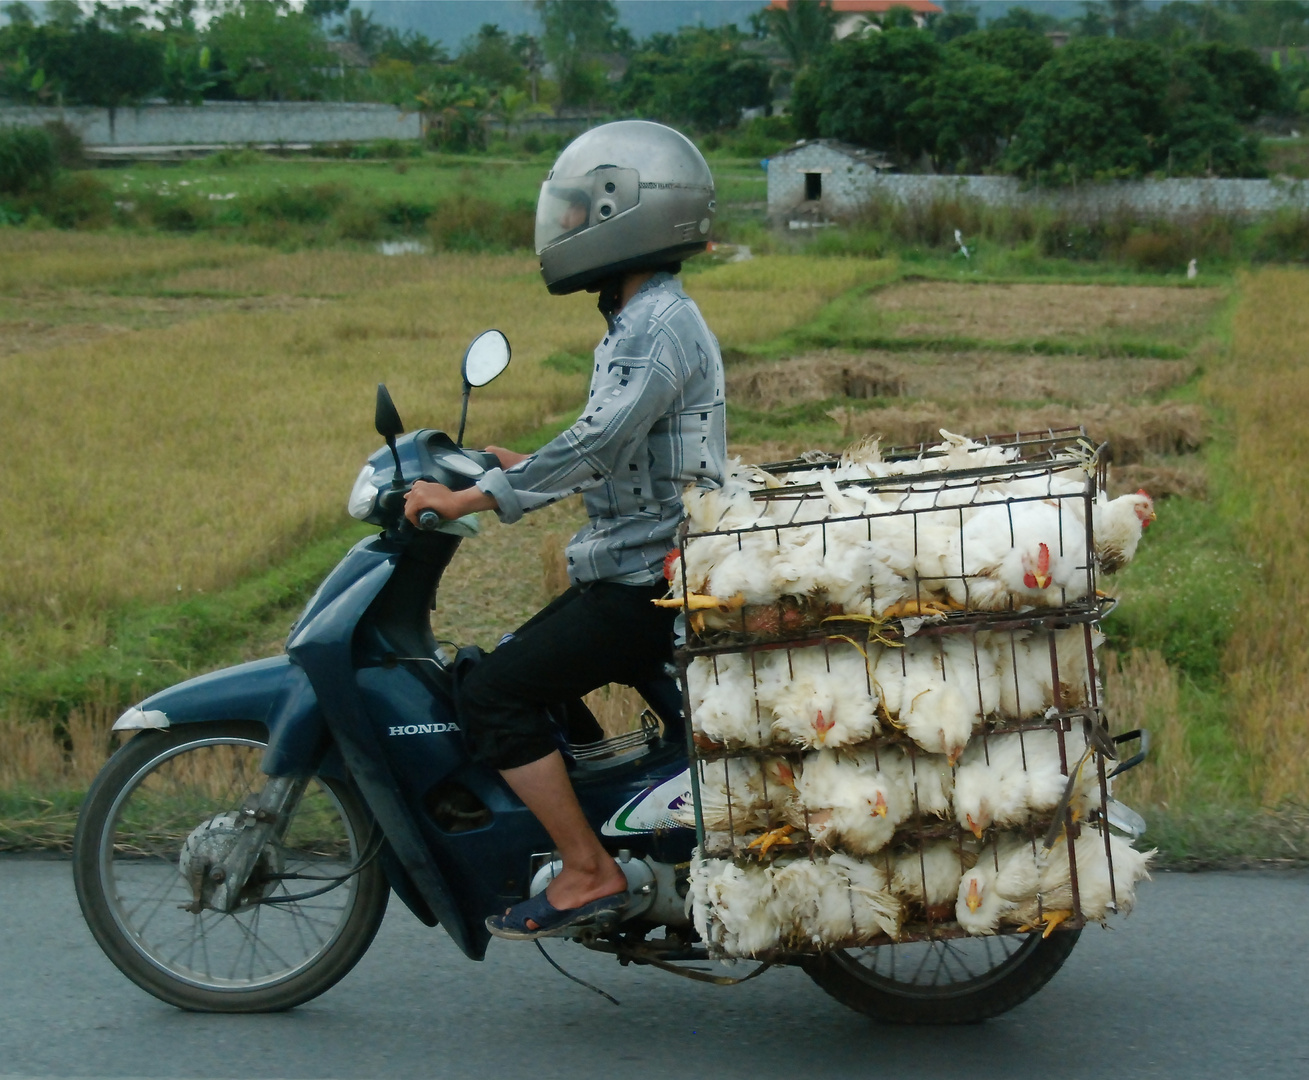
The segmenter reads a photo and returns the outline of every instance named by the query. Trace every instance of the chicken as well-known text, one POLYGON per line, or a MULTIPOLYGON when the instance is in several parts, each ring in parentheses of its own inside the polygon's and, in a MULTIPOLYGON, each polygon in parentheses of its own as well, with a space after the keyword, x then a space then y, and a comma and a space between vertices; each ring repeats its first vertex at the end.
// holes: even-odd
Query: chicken
MULTIPOLYGON (((732 833, 736 836, 767 829, 774 823, 795 816, 791 806, 795 798, 795 780, 791 764, 785 758, 766 758, 762 762, 748 758, 726 758, 700 765, 699 789, 704 826, 708 831, 732 833)), ((685 804, 672 815, 684 825, 695 826, 694 808, 685 804)))
MULTIPOLYGON (((1078 898, 1082 917, 1089 921, 1101 921, 1112 911, 1128 914, 1134 905, 1136 887, 1141 879, 1149 879, 1148 866, 1156 851, 1138 852, 1123 838, 1110 834, 1108 856, 1103 834, 1087 828, 1072 844, 1077 868, 1078 898)), ((1038 888, 1024 896, 1010 898, 1018 901, 1003 916, 1004 920, 1020 926, 1044 926, 1046 935, 1065 920, 1075 915, 1068 844, 1065 836, 1039 860, 1038 888)))
POLYGON ((688 688, 694 731, 712 741, 730 746, 766 746, 771 740, 769 721, 756 706, 755 678, 752 669, 751 659, 748 655, 727 653, 712 657, 694 657, 688 669, 688 688))
POLYGON ((951 765, 958 761, 975 725, 998 708, 1000 686, 997 658, 987 639, 979 635, 975 640, 961 635, 944 635, 932 640, 910 640, 902 649, 884 649, 873 673, 876 688, 885 710, 918 746, 932 754, 944 754, 951 765))
POLYGON ((948 573, 944 586, 952 601, 973 610, 1005 610, 1038 607, 1062 607, 1086 595, 1089 587, 1086 559, 1087 548, 1085 527, 1070 507, 1075 500, 1058 499, 987 504, 978 508, 948 542, 944 564, 948 573))
POLYGON ((774 887, 776 872, 771 866, 740 865, 728 860, 705 859, 698 854, 692 860, 688 902, 697 931, 711 949, 718 948, 727 956, 748 957, 771 951, 778 946, 787 915, 779 903, 774 887))
POLYGON ((926 909, 935 918, 942 918, 941 914, 932 910, 953 902, 956 898, 960 881, 965 869, 965 858, 953 840, 940 840, 903 851, 895 855, 892 864, 891 890, 902 899, 926 909))
POLYGON ((901 910, 898 900, 888 891, 885 874, 875 865, 835 853, 831 857, 801 858, 780 867, 774 880, 775 891, 780 907, 790 918, 790 937, 797 946, 854 944, 884 933, 895 936, 899 933, 901 910))
POLYGON ((772 739, 777 743, 815 747, 840 747, 865 741, 879 730, 876 695, 864 656, 850 644, 829 644, 761 653, 758 663, 758 701, 771 718, 772 739))
POLYGON ((879 768, 879 755, 823 751, 806 757, 802 771, 796 782, 796 808, 801 816, 792 824, 806 828, 814 841, 825 847, 860 854, 874 854, 889 843, 897 828, 913 812, 912 796, 893 764, 897 759, 885 754, 879 768))
MULTIPOLYGON (((951 817, 954 785, 954 771, 947 758, 939 755, 916 753, 904 753, 903 783, 911 793, 917 813, 945 819, 951 817)), ((888 748, 881 753, 883 757, 896 752, 888 748)))
POLYGON ((978 855, 976 864, 961 876, 955 906, 956 920, 965 931, 973 935, 995 934, 1002 920, 1009 919, 1022 903, 1039 888, 1038 857, 1031 842, 1011 835, 1002 835, 996 843, 987 845, 978 855))
POLYGON ((1105 492, 1100 492, 1092 509, 1094 544, 1098 561, 1103 572, 1111 575, 1131 561, 1134 556, 1143 532, 1156 517, 1153 501, 1145 490, 1110 500, 1105 492))
MULTIPOLYGON (((1050 707, 1074 708, 1090 703, 1094 670, 1088 666, 1086 629, 1080 625, 1063 630, 996 633, 990 643, 996 653, 999 666, 999 714, 1014 719, 1025 719, 1043 715, 1050 707), (1055 675, 1050 656, 1050 634, 1054 637, 1059 689, 1057 700, 1054 690, 1055 675)), ((1090 628, 1092 654, 1105 639, 1097 627, 1090 628)))
POLYGON ((1076 776, 1070 807, 1077 819, 1100 801, 1098 771, 1087 752, 1087 741, 1080 727, 1063 735, 1063 757, 1059 732, 1044 730, 994 734, 968 748, 955 776, 954 807, 957 822, 978 837, 992 824, 1002 827, 1024 823, 1033 815, 1050 815, 1061 802, 1071 775, 1076 776))

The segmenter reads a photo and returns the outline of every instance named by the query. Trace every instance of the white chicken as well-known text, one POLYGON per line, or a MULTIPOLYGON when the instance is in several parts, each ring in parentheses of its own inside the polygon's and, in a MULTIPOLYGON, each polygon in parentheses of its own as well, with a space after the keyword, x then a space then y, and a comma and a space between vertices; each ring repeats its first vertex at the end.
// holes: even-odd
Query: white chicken
POLYGON ((729 860, 704 859, 697 854, 691 863, 688 902, 697 931, 711 949, 717 948, 728 956, 749 957, 773 950, 778 946, 787 914, 780 905, 774 887, 776 870, 766 865, 739 865, 729 860))
POLYGON ((1055 811, 1069 784, 1070 775, 1075 777, 1070 807, 1076 819, 1084 815, 1100 798, 1098 771, 1088 752, 1084 733, 1077 727, 1061 736, 1057 731, 1041 730, 993 734, 971 746, 958 767, 955 779, 954 808, 957 822, 979 838, 990 825, 1012 826, 1055 811))
POLYGON ((1156 517, 1153 500, 1143 488, 1134 493, 1111 500, 1101 491, 1092 509, 1094 544, 1098 561, 1103 572, 1107 574, 1115 573, 1133 559, 1143 532, 1156 517))
POLYGON ((892 863, 891 889, 899 898, 924 908, 935 919, 946 917, 938 909, 956 900, 960 880, 971 859, 967 859, 953 840, 940 840, 900 852, 894 856, 892 863))
POLYGON ((1086 528, 1071 508, 1072 499, 988 503, 978 508, 948 542, 944 564, 947 574, 944 587, 954 604, 974 610, 1005 610, 1038 607, 1061 607, 1088 594, 1086 528))
POLYGON ((796 781, 796 810, 799 816, 792 824, 806 829, 815 842, 829 849, 839 849, 858 854, 873 854, 890 842, 897 828, 913 811, 912 797, 895 765, 903 761, 893 756, 823 751, 806 757, 803 769, 796 781))
POLYGON ((735 747, 767 745, 771 739, 769 720, 756 706, 755 683, 750 656, 728 653, 712 657, 702 656, 694 658, 688 668, 688 688, 694 731, 713 742, 735 747))
MULTIPOLYGON (((729 833, 738 836, 766 829, 777 822, 794 817, 795 779, 792 764, 783 758, 767 758, 762 761, 746 758, 725 758, 700 765, 699 788, 703 820, 706 830, 729 833)), ((683 825, 695 826, 694 808, 687 804, 672 814, 683 825)))
POLYGON ((943 635, 931 640, 910 640, 903 648, 883 650, 873 674, 877 691, 885 710, 917 745, 929 753, 945 755, 951 766, 957 762, 975 726, 997 709, 999 701, 999 673, 997 656, 985 636, 943 635))
POLYGON ((770 718, 773 742, 810 747, 840 747, 865 741, 879 730, 876 695, 864 656, 850 644, 831 644, 758 653, 758 701, 770 718))
POLYGON ((1031 841, 1009 834, 1000 836, 996 843, 987 845, 979 854, 975 865, 961 876, 955 906, 956 920, 969 934, 983 935, 996 933, 1001 921, 1010 917, 1024 901, 1039 888, 1039 862, 1036 848, 1031 841))
POLYGON ((854 944, 884 933, 894 938, 898 936, 902 915, 901 903, 888 891, 886 874, 874 864, 837 853, 830 856, 798 859, 780 867, 775 878, 775 891, 781 908, 789 914, 791 936, 795 944, 831 945, 854 944))
MULTIPOLYGON (((1148 867, 1156 851, 1139 852, 1125 839, 1109 833, 1109 851, 1106 855, 1105 835, 1088 828, 1072 843, 1076 864, 1079 906, 1083 919, 1099 921, 1115 911, 1127 915, 1134 906, 1137 883, 1149 878, 1148 867)), ((1034 927, 1044 925, 1046 936, 1062 922, 1075 915, 1068 844, 1066 836, 1039 859, 1039 875, 1036 890, 1022 897, 1009 897, 1018 901, 1003 917, 1006 922, 1034 927)))
MULTIPOLYGON (((1087 661, 1087 628, 1076 626, 1064 630, 994 633, 991 642, 999 663, 999 714, 1010 719, 1025 719, 1043 715, 1050 707, 1074 708, 1090 703, 1094 674, 1087 661), (1050 655, 1050 635, 1054 637, 1059 693, 1056 700, 1055 674, 1050 655)), ((1089 630, 1092 656, 1105 638, 1096 626, 1089 630)))
MULTIPOLYGON (((954 771, 946 757, 932 754, 899 752, 904 754, 903 776, 905 785, 911 793, 917 813, 944 819, 951 817, 954 785, 954 771)), ((890 748, 881 752, 883 757, 893 753, 890 748)))

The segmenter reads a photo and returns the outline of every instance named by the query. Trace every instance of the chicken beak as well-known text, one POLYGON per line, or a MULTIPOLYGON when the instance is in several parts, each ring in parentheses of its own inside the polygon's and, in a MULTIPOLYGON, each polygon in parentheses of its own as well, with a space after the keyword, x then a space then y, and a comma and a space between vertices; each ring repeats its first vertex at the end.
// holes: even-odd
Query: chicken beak
POLYGON ((964 747, 957 747, 948 752, 947 761, 950 767, 954 768, 957 764, 963 752, 964 747))
POLYGON ((1038 572, 1033 575, 1039 589, 1045 590, 1050 585, 1051 577, 1047 574, 1043 574, 1038 572))
POLYGON ((981 905, 982 901, 980 896, 977 879, 974 878, 970 880, 969 888, 966 897, 966 903, 970 911, 975 913, 981 905))
POLYGON ((983 827, 976 822, 970 815, 966 815, 967 825, 976 838, 981 839, 983 835, 983 827))
POLYGON ((883 793, 879 790, 873 808, 873 813, 878 816, 885 818, 887 814, 887 805, 883 793))

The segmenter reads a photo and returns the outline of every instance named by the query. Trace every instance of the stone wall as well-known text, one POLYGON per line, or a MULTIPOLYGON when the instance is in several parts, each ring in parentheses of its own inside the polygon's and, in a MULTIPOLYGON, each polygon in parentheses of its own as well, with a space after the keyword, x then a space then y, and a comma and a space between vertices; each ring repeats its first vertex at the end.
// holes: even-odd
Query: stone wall
POLYGON ((1309 184, 1300 181, 1183 178, 1091 185, 1059 189, 1025 189, 1015 178, 988 176, 946 176, 881 173, 829 147, 816 143, 800 147, 768 162, 768 213, 781 217, 799 212, 841 217, 873 198, 906 204, 946 200, 968 200, 995 207, 1043 207, 1087 218, 1098 218, 1125 210, 1149 217, 1183 217, 1206 211, 1244 217, 1257 216, 1286 206, 1309 209, 1309 184), (818 172, 823 194, 818 203, 805 200, 805 172, 818 172))
POLYGON ((254 103, 214 102, 195 107, 158 105, 116 109, 111 117, 109 110, 89 107, 56 108, 0 107, 0 127, 34 125, 62 119, 79 133, 87 147, 186 145, 231 145, 295 143, 361 142, 385 138, 411 140, 421 138, 421 119, 417 113, 406 113, 391 105, 364 103, 254 103))

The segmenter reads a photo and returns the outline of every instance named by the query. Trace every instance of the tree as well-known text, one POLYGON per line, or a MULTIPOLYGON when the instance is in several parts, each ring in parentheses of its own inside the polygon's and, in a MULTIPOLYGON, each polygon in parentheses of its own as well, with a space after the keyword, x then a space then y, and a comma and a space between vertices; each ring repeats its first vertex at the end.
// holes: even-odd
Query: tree
POLYGON ((1156 148, 1164 134, 1166 120, 1164 105, 1168 82, 1167 64, 1160 48, 1147 43, 1101 38, 1073 39, 1048 62, 1029 83, 1024 94, 1024 115, 1009 149, 1008 163, 1020 176, 1053 184, 1122 177, 1138 177, 1152 170, 1157 162, 1156 148))
POLYGON ((1035 75, 1054 55, 1055 50, 1048 37, 1030 30, 1015 28, 992 29, 988 29, 956 39, 949 47, 961 57, 968 57, 978 61, 997 64, 1013 72, 1025 82, 1035 75))
POLYGON ((321 29, 313 18, 293 9, 283 0, 239 0, 211 22, 206 33, 216 55, 230 74, 235 92, 241 98, 259 100, 308 100, 320 97, 331 61, 321 29))
POLYGON ((1002 65, 988 62, 955 47, 946 50, 946 60, 925 83, 923 95, 909 106, 910 115, 931 135, 926 147, 936 171, 983 172, 991 168, 1022 118, 1021 96, 1024 82, 1020 75, 1002 65))
POLYGON ((797 72, 827 50, 833 39, 835 16, 827 0, 791 0, 784 8, 768 7, 760 13, 761 22, 768 36, 780 45, 797 72))
POLYGON ((1041 35, 1060 26, 1058 19, 1048 14, 1021 7, 1011 6, 1004 15, 988 21, 987 30, 1015 29, 1024 30, 1041 35))
POLYGON ((929 28, 934 37, 942 43, 947 43, 955 39, 977 31, 980 26, 980 14, 977 5, 963 3, 962 0, 946 0, 945 9, 942 14, 932 17, 929 23, 929 28))
POLYGON ((676 35, 656 34, 633 56, 618 89, 619 101, 625 109, 638 114, 706 131, 732 127, 738 123, 743 109, 766 106, 770 101, 769 74, 766 62, 742 49, 745 38, 732 26, 719 29, 684 28, 676 35))
POLYGON ((0 10, 6 17, 10 26, 34 26, 35 20, 30 8, 20 0, 12 0, 0 6, 0 10))
POLYGON ((595 54, 621 50, 630 40, 630 35, 623 34, 618 24, 618 12, 613 0, 535 0, 535 6, 542 23, 542 44, 545 57, 554 67, 562 105, 589 105, 604 95, 606 72, 595 62, 595 54))
POLYGON ((476 79, 492 86, 508 86, 521 89, 526 85, 528 75, 515 41, 496 24, 483 24, 475 37, 465 42, 457 62, 459 66, 476 79))
POLYGON ((1282 89, 1277 73, 1251 49, 1214 42, 1191 44, 1182 50, 1182 56, 1203 68, 1212 77, 1222 107, 1242 123, 1252 122, 1261 114, 1279 108, 1282 89))
POLYGON ((420 32, 413 30, 401 32, 391 28, 385 28, 379 50, 379 57, 403 62, 419 67, 435 66, 449 62, 449 56, 444 46, 438 41, 433 41, 420 32))
POLYGON ((357 9, 351 9, 345 22, 333 28, 331 35, 355 45, 371 58, 380 51, 384 37, 384 28, 375 22, 370 14, 366 14, 357 9))
POLYGON ((942 58, 942 46, 926 31, 897 28, 860 37, 852 36, 835 43, 830 50, 797 77, 792 96, 791 112, 798 132, 805 137, 829 137, 891 152, 902 164, 909 164, 934 147, 934 131, 910 107, 923 95, 942 58))
POLYGON ((43 69, 47 80, 56 87, 66 103, 98 106, 113 109, 138 102, 158 92, 164 80, 164 48, 158 37, 137 32, 113 32, 102 28, 94 22, 85 22, 70 30, 45 25, 36 30, 31 43, 32 61, 43 69))

